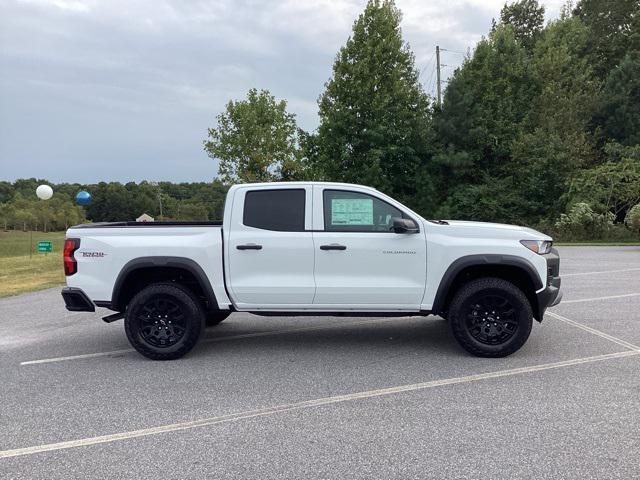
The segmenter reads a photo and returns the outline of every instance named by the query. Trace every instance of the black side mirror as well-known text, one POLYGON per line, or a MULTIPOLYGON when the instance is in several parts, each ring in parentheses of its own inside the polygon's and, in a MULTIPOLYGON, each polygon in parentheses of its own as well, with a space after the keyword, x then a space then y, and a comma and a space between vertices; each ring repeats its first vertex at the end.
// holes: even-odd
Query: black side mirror
POLYGON ((392 229, 394 232, 399 234, 404 233, 417 233, 419 230, 415 222, 411 219, 406 219, 397 217, 393 217, 393 225, 392 229))

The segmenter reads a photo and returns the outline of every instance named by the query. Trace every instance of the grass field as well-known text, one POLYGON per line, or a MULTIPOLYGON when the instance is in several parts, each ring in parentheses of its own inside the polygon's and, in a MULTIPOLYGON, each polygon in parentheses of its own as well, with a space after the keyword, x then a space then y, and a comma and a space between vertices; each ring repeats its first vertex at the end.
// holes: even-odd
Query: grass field
POLYGON ((62 264, 62 251, 64 232, 43 233, 39 232, 0 232, 0 298, 30 291, 38 290, 62 284, 64 280, 64 276, 62 264), (53 242, 53 252, 48 254, 38 253, 36 243, 41 240, 48 240, 53 242))

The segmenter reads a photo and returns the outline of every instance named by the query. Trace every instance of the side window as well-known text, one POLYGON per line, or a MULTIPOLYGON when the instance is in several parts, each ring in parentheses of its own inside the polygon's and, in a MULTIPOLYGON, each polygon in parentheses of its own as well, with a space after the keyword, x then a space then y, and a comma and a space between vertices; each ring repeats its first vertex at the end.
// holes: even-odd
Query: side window
POLYGON ((324 207, 324 231, 364 232, 390 232, 393 225, 393 218, 409 218, 397 208, 380 199, 366 194, 354 192, 335 190, 324 190, 323 195, 324 207))
POLYGON ((275 189, 273 190, 260 190, 248 191, 245 196, 243 218, 244 225, 267 230, 280 231, 304 231, 305 209, 305 189, 275 189))

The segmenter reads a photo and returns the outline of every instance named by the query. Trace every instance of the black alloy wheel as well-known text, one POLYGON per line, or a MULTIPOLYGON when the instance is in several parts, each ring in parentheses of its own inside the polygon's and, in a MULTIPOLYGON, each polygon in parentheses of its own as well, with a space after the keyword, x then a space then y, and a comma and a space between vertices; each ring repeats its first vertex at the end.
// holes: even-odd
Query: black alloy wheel
POLYGON ((481 293, 478 298, 467 303, 466 325, 471 336, 479 342, 488 345, 499 345, 504 343, 511 339, 518 329, 518 323, 515 308, 508 298, 498 293, 499 294, 482 295, 481 293))
POLYGON ((140 335, 144 341, 153 346, 159 348, 171 347, 180 341, 183 337, 186 331, 186 321, 185 312, 180 304, 172 299, 157 295, 147 300, 140 310, 137 316, 140 327, 140 335))
POLYGON ((129 303, 125 312, 125 331, 132 346, 140 353, 148 358, 155 360, 168 360, 180 358, 191 350, 196 344, 204 327, 204 313, 203 306, 196 296, 188 288, 176 283, 159 283, 150 285, 137 293, 129 303))
POLYGON ((510 355, 520 349, 529 337, 533 321, 533 312, 529 300, 523 291, 511 282, 498 278, 488 277, 473 280, 461 286, 454 295, 449 306, 448 317, 452 333, 460 345, 471 354, 482 357, 502 357, 510 355))

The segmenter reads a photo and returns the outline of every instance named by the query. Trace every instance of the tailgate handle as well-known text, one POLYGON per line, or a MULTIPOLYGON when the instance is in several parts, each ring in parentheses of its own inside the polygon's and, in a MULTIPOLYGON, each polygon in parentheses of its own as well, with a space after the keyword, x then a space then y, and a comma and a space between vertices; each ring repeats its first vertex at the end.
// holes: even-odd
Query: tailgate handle
POLYGON ((348 248, 344 245, 336 244, 331 244, 327 245, 321 245, 320 248, 322 250, 345 250, 348 248))
POLYGON ((260 250, 262 249, 262 245, 260 245, 251 243, 249 244, 239 245, 238 244, 236 248, 239 250, 260 250))

